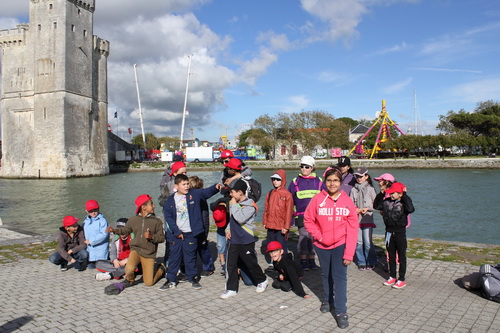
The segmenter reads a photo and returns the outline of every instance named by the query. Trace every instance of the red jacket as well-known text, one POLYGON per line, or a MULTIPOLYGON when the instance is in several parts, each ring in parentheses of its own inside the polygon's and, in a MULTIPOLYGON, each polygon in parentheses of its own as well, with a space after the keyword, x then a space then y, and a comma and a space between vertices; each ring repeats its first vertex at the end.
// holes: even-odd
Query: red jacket
POLYGON ((289 231, 292 218, 294 204, 292 195, 286 188, 286 172, 282 168, 274 172, 282 177, 281 188, 271 190, 266 196, 265 201, 265 207, 263 215, 263 224, 265 228, 275 230, 288 229, 289 231))
POLYGON ((325 190, 320 191, 322 192, 313 197, 305 212, 304 221, 304 225, 306 229, 313 238, 314 245, 322 249, 332 249, 344 244, 346 244, 343 259, 352 260, 355 252, 357 241, 359 224, 355 206, 351 198, 342 190, 337 200, 333 200, 325 190))

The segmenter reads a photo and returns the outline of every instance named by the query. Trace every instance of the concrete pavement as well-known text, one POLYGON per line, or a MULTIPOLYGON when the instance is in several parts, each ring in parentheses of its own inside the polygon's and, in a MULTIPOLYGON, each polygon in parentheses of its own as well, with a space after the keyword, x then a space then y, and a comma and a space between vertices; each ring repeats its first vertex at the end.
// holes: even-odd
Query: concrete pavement
MULTIPOLYGON (((0 304, 0 332, 120 332, 218 332, 222 331, 239 332, 322 332, 339 331, 331 313, 324 314, 319 311, 322 288, 319 270, 306 272, 303 280, 306 291, 313 297, 309 300, 271 288, 262 294, 256 293, 254 287, 247 287, 240 283, 240 290, 237 296, 227 300, 217 298, 224 290, 224 278, 217 273, 200 281, 202 290, 194 290, 189 283, 180 284, 176 290, 158 291, 164 280, 152 287, 147 287, 140 283, 115 296, 104 295, 104 289, 111 281, 98 281, 94 280, 95 270, 78 272, 73 269, 63 272, 46 260, 32 260, 24 259, 17 262, 0 265, 0 275, 2 300, 0 304)), ((467 273, 477 271, 478 267, 464 264, 416 259, 408 259, 407 288, 399 290, 381 285, 388 274, 380 267, 373 271, 360 271, 352 264, 348 271, 348 310, 350 317, 350 325, 346 332, 498 332, 500 328, 500 304, 485 299, 478 295, 461 288, 458 280, 467 273)), ((266 268, 264 258, 259 255, 259 263, 266 268)), ((211 241, 216 240, 211 233, 211 241)))

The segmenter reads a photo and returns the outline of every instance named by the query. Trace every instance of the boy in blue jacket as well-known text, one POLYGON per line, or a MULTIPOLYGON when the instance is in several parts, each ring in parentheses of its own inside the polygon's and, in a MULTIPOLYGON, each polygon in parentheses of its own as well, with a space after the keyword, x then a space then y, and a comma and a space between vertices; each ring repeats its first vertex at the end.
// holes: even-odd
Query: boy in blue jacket
POLYGON ((90 200, 86 202, 86 211, 87 215, 84 221, 83 227, 85 235, 85 244, 87 244, 87 249, 89 256, 88 260, 89 260, 88 268, 95 269, 95 262, 99 260, 108 260, 109 254, 109 233, 106 231, 108 224, 106 220, 99 210, 99 203, 95 200, 90 200))
POLYGON ((182 260, 184 261, 187 278, 195 289, 201 289, 197 272, 196 261, 197 257, 198 237, 204 233, 204 229, 201 203, 217 193, 222 185, 217 184, 205 189, 191 189, 188 176, 179 173, 175 178, 175 187, 177 191, 169 196, 163 208, 165 220, 168 226, 167 238, 170 248, 169 266, 166 278, 167 280, 160 290, 167 290, 176 288, 177 283, 176 276, 182 260))

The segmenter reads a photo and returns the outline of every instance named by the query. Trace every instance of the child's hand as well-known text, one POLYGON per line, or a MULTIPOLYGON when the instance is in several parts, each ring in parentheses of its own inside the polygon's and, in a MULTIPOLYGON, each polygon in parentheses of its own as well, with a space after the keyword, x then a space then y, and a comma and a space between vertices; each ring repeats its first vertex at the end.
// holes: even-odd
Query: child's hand
POLYGON ((350 260, 344 259, 343 262, 344 266, 347 266, 351 264, 353 262, 350 260))
POLYGON ((284 277, 283 274, 280 274, 278 277, 278 278, 280 281, 284 281, 284 277))
POLYGON ((71 249, 67 251, 67 252, 70 256, 73 252, 71 249))
POLYGON ((144 238, 148 239, 146 240, 151 240, 153 238, 153 234, 151 232, 149 228, 147 228, 147 229, 144 233, 144 238))
POLYGON ((120 267, 120 263, 118 259, 115 259, 113 262, 113 266, 116 268, 119 268, 120 267))
POLYGON ((225 235, 226 235, 226 239, 230 240, 229 239, 231 238, 231 234, 230 230, 226 230, 225 235))
POLYGON ((106 228, 106 232, 109 233, 114 233, 114 229, 110 226, 109 226, 106 228))
POLYGON ((180 239, 183 240, 184 240, 184 237, 182 233, 178 236, 176 237, 180 239))
POLYGON ((311 297, 311 296, 307 294, 303 297, 306 299, 310 299, 311 297))
POLYGON ((75 263, 76 261, 73 257, 70 261, 71 264, 75 263))
POLYGON ((91 242, 89 240, 85 240, 84 243, 88 245, 90 245, 91 242))
POLYGON ((215 188, 219 191, 223 188, 223 185, 219 183, 220 184, 216 184, 215 188))
POLYGON ((361 214, 363 214, 363 215, 367 213, 368 212, 368 208, 365 208, 361 209, 361 214))
POLYGON ((229 203, 230 203, 230 205, 236 204, 237 203, 236 199, 232 197, 229 203))
POLYGON ((281 233, 285 235, 289 233, 287 232, 290 230, 283 228, 282 227, 281 233))

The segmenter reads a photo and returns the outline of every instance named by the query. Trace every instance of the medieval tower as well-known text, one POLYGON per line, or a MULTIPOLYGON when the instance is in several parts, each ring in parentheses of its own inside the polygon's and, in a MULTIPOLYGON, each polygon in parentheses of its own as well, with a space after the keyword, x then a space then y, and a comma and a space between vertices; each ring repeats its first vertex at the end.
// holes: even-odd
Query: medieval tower
POLYGON ((12 178, 65 178, 109 174, 107 151, 107 60, 109 52, 109 43, 93 35, 93 15, 96 0, 30 0, 29 24, 21 24, 13 29, 0 31, 2 83, 0 103, 2 134, 2 156, 0 176, 12 178))

